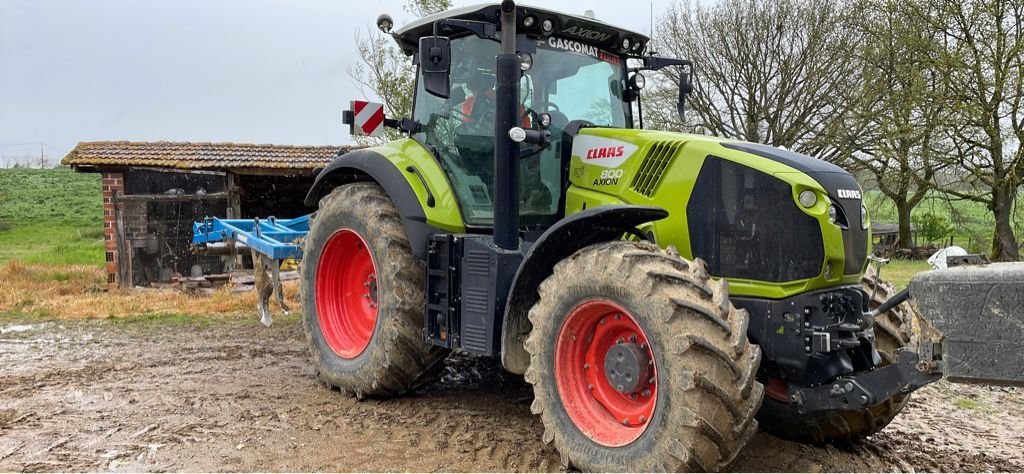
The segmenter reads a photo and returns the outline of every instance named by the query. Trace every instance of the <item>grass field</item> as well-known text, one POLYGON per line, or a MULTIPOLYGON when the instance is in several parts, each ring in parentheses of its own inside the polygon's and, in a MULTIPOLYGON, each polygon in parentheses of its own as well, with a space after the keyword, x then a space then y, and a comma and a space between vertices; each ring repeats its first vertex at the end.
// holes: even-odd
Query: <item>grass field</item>
POLYGON ((893 260, 883 268, 881 275, 883 279, 890 282, 899 290, 904 289, 912 276, 920 272, 930 270, 931 266, 926 261, 902 260, 893 260))
MULTIPOLYGON (((988 253, 991 249, 992 234, 994 226, 994 219, 991 213, 983 204, 963 200, 951 201, 937 195, 925 199, 912 213, 916 216, 929 212, 944 217, 953 227, 953 244, 964 248, 972 253, 988 253)), ((866 191, 865 202, 873 223, 897 223, 897 216, 894 204, 878 191, 866 191)), ((1024 212, 1015 212, 1014 229, 1018 239, 1024 238, 1024 212)), ((1024 205, 1024 192, 1018 198, 1018 204, 1024 205)), ((919 239, 917 245, 929 244, 919 239)), ((945 243, 948 244, 948 236, 945 243)))
POLYGON ((0 263, 15 260, 23 263, 72 264, 102 266, 104 262, 102 224, 102 201, 100 175, 90 173, 77 173, 65 168, 47 170, 29 169, 0 169, 0 263))

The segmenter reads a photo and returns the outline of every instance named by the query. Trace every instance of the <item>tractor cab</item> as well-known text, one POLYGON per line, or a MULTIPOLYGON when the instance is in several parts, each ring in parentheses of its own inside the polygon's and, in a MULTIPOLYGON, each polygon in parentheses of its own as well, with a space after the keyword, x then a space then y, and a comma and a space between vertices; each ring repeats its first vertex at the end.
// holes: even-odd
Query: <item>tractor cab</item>
MULTIPOLYGON (((633 128, 632 102, 637 96, 637 81, 630 81, 627 59, 642 57, 649 39, 642 34, 614 28, 594 19, 520 6, 516 12, 517 28, 516 47, 520 71, 516 104, 516 123, 521 129, 544 135, 542 143, 521 143, 518 167, 520 224, 526 228, 546 228, 564 216, 564 196, 572 136, 581 126, 633 128)), ((413 118, 417 126, 411 136, 435 153, 456 194, 465 223, 470 226, 490 227, 494 219, 494 180, 495 115, 497 108, 495 58, 500 53, 499 4, 463 7, 419 20, 394 32, 393 37, 418 66, 413 118), (442 34, 445 44, 440 91, 432 87, 439 72, 424 65, 442 34)))

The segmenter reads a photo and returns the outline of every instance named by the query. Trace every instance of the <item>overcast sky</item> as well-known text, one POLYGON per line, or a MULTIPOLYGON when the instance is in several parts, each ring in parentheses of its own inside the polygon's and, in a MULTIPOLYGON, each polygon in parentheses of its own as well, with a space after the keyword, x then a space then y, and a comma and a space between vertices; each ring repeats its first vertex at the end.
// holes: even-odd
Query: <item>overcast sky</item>
MULTIPOLYGON (((350 99, 362 97, 347 73, 359 61, 353 49, 354 34, 380 34, 369 29, 379 13, 390 12, 400 25, 410 18, 399 0, 165 0, 0 0, 0 155, 39 154, 39 141, 46 143, 45 152, 58 160, 79 141, 116 140, 227 141, 231 142, 322 145, 348 143, 349 137, 339 115, 350 99)), ((549 0, 541 3, 546 7, 579 14, 590 8, 600 20, 648 33, 652 0, 628 2, 549 0)), ((653 1, 655 15, 668 5, 668 0, 653 1)), ((455 0, 456 6, 479 3, 455 0)))

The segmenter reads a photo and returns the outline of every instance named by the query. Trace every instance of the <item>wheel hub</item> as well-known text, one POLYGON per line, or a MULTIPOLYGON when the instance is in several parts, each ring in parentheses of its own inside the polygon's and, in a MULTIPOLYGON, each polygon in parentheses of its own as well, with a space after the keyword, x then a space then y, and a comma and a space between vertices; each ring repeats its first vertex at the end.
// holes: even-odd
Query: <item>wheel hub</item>
POLYGON ((363 285, 366 290, 364 297, 369 303, 371 308, 376 309, 378 305, 377 298, 377 287, 376 276, 373 272, 366 275, 363 285))
POLYGON ((605 375, 611 385, 617 392, 626 395, 636 394, 641 387, 647 387, 650 359, 645 347, 633 342, 628 343, 618 343, 610 347, 605 356, 605 375))

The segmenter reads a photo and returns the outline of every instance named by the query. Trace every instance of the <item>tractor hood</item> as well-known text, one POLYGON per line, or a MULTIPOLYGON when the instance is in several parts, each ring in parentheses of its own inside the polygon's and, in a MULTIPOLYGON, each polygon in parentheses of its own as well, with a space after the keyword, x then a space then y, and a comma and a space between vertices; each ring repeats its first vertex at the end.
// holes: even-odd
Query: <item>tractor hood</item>
POLYGON ((844 274, 860 273, 867 257, 868 228, 866 217, 862 218, 862 214, 865 210, 861 188, 853 176, 841 168, 831 163, 794 152, 762 144, 733 142, 721 144, 724 147, 752 154, 790 167, 812 178, 820 184, 839 211, 838 220, 846 229, 848 240, 852 241, 853 245, 844 245, 846 252, 844 274))
POLYGON ((566 202, 567 212, 603 204, 601 195, 610 195, 609 203, 657 206, 670 211, 669 218, 650 225, 660 246, 674 245, 688 257, 705 259, 712 275, 729 278, 738 294, 780 298, 812 289, 856 283, 865 265, 870 240, 869 223, 863 209, 861 189, 854 178, 842 168, 815 158, 770 146, 695 135, 626 129, 584 128, 572 140, 569 174, 571 185, 566 202), (802 205, 800 195, 810 199, 802 205))

